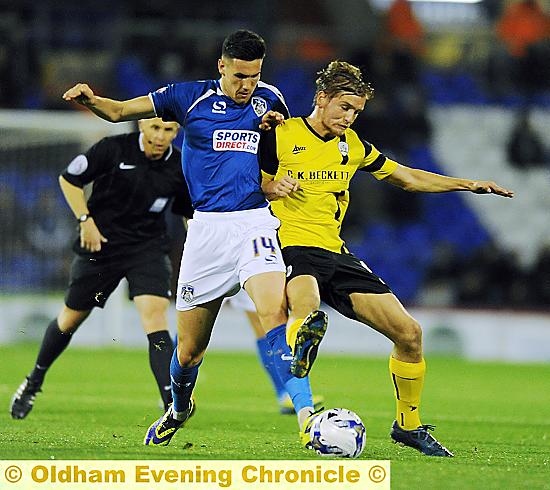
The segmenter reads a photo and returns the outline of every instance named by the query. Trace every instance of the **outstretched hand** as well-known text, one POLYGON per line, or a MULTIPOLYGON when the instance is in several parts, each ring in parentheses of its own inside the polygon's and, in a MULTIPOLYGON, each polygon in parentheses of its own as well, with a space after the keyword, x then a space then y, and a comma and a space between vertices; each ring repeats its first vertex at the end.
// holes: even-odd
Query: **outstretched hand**
POLYGON ((270 110, 263 115, 259 128, 263 130, 269 130, 280 124, 284 122, 284 115, 276 111, 270 110))
POLYGON ((87 84, 83 83, 78 83, 63 94, 62 98, 67 101, 74 101, 82 105, 87 105, 93 102, 95 96, 92 90, 87 84))
POLYGON ((494 194, 502 196, 511 198, 514 196, 514 192, 498 185, 494 182, 490 181, 476 181, 472 183, 471 192, 478 194, 494 194))

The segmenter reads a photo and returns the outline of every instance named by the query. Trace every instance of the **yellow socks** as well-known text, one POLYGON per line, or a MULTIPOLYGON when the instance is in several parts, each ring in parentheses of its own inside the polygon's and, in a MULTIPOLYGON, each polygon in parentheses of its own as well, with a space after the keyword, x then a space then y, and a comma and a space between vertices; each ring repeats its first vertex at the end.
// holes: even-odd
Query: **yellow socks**
POLYGON ((389 368, 397 404, 397 412, 396 419, 400 427, 406 430, 411 430, 415 429, 421 425, 419 413, 419 407, 426 369, 426 365, 424 359, 418 363, 411 363, 400 361, 391 356, 389 363, 389 368))
POLYGON ((296 341, 298 331, 304 320, 303 318, 297 319, 289 325, 287 325, 286 332, 286 339, 287 343, 290 347, 292 354, 294 354, 294 348, 296 341))

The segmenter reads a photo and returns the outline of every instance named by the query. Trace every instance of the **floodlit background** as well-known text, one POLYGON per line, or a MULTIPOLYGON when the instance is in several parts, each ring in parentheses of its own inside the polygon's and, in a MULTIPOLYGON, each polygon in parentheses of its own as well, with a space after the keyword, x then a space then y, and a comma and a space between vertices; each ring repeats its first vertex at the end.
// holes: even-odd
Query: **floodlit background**
MULTIPOLYGON (((70 246, 77 233, 74 221, 58 187, 57 176, 68 162, 104 135, 133 129, 133 124, 109 124, 60 99, 63 92, 76 82, 87 81, 97 93, 115 98, 128 98, 154 90, 167 82, 219 77, 215 65, 223 38, 234 29, 248 28, 259 32, 269 44, 262 79, 280 87, 294 116, 309 114, 316 72, 332 59, 348 60, 362 67, 377 92, 354 128, 387 155, 411 166, 462 177, 493 180, 516 191, 514 200, 469 194, 411 195, 358 174, 355 178, 344 234, 350 248, 387 282, 425 327, 426 350, 478 358, 550 361, 550 139, 550 0, 411 1, 401 0, 298 0, 108 1, 22 0, 0 3, 0 335, 0 344, 38 339, 60 307, 72 257, 70 246)), ((85 344, 144 342, 137 316, 121 285, 104 311, 95 312, 74 340, 85 344)), ((332 326, 324 350, 368 352, 388 352, 387 340, 332 313, 332 326)), ((240 312, 226 308, 212 342, 215 348, 253 348, 253 337, 240 312)), ((171 219, 176 270, 183 237, 182 229, 171 219)))

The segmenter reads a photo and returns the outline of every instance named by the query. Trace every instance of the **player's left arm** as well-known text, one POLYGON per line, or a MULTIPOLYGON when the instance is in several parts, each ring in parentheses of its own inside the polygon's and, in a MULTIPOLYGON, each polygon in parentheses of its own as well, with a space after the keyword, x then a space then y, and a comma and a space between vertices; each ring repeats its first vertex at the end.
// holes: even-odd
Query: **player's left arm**
POLYGON ((398 164, 394 172, 384 179, 389 183, 410 192, 419 192, 436 193, 458 191, 467 191, 479 194, 494 194, 505 197, 514 197, 514 191, 502 187, 492 181, 472 180, 447 176, 398 164))

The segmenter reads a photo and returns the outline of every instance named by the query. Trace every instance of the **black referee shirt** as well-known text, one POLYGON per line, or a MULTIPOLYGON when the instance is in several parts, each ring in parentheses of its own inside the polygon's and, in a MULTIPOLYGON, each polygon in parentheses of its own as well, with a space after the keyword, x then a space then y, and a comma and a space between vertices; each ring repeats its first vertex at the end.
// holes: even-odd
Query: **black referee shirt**
POLYGON ((83 255, 104 256, 125 255, 147 249, 160 247, 164 251, 168 251, 168 241, 164 213, 171 201, 173 213, 190 217, 192 213, 191 202, 187 186, 182 173, 180 151, 171 145, 162 158, 154 161, 146 158, 140 139, 140 133, 132 133, 103 138, 85 153, 76 157, 61 174, 70 183, 81 188, 93 181, 91 194, 88 199, 88 208, 99 230, 109 241, 102 245, 102 251, 91 253, 81 248, 78 237, 73 247, 74 252, 83 255))

